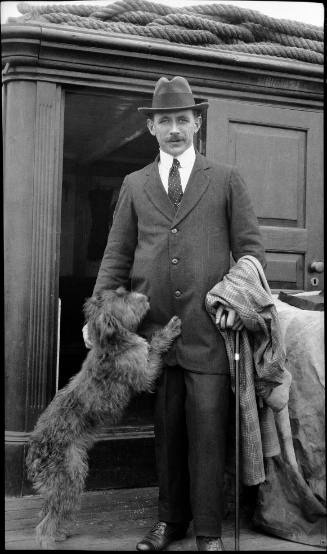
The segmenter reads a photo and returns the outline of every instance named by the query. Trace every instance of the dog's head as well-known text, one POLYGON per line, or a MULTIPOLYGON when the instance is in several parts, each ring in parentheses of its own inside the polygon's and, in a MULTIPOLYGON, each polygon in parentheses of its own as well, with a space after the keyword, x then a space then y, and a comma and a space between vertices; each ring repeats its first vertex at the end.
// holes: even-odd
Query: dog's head
POLYGON ((102 348, 104 348, 125 335, 126 331, 135 332, 150 307, 147 297, 141 293, 133 292, 128 292, 124 287, 120 287, 116 290, 104 290, 97 293, 86 301, 84 307, 84 312, 88 325, 89 337, 93 344, 97 344, 102 348))

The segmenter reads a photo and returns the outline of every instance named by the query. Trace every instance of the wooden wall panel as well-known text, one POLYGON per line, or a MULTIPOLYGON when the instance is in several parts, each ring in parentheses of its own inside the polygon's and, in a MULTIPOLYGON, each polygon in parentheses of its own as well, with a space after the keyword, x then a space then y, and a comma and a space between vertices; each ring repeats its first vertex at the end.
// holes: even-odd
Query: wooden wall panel
POLYGON ((209 158, 237 166, 247 185, 261 229, 268 262, 267 275, 272 288, 319 290, 323 285, 323 276, 319 274, 315 275, 310 272, 310 266, 313 260, 323 261, 323 192, 322 115, 317 111, 307 111, 256 103, 209 99, 207 150, 209 158))
POLYGON ((247 184, 258 218, 267 222, 279 220, 281 225, 298 226, 303 225, 303 212, 305 164, 305 153, 306 135, 304 131, 263 125, 230 122, 230 162, 238 166, 247 184))

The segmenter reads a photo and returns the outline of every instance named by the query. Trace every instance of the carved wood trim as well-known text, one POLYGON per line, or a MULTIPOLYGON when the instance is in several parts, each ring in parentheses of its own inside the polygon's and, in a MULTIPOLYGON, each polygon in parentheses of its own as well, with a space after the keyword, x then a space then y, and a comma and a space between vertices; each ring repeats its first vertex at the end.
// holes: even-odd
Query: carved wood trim
MULTIPOLYGON (((151 424, 148 425, 134 426, 119 426, 108 428, 103 432, 96 435, 95 442, 111 441, 115 440, 149 438, 154 438, 154 426, 151 424)), ((5 431, 5 444, 26 444, 29 440, 31 432, 25 432, 5 431)))
POLYGON ((56 349, 57 327, 58 275, 60 223, 63 132, 63 98, 61 88, 52 83, 38 82, 36 96, 35 141, 32 230, 32 247, 29 336, 29 365, 26 408, 27 428, 33 426, 38 416, 44 409, 55 391, 56 349))
POLYGON ((181 58, 188 60, 193 64, 196 60, 201 64, 208 61, 215 65, 219 64, 235 65, 235 63, 248 67, 262 68, 264 70, 276 70, 285 73, 300 73, 313 76, 317 74, 323 75, 323 66, 319 64, 310 64, 289 59, 273 58, 240 52, 229 52, 203 48, 195 46, 179 45, 145 37, 108 35, 108 33, 89 29, 74 29, 64 28, 59 25, 48 23, 37 24, 33 23, 29 24, 3 24, 2 32, 4 47, 3 63, 10 61, 19 62, 25 57, 31 58, 30 63, 36 63, 45 60, 49 63, 51 59, 49 55, 53 51, 60 52, 64 58, 68 58, 66 51, 75 52, 75 62, 79 59, 82 64, 84 60, 80 59, 82 53, 86 56, 93 56, 93 62, 98 54, 98 58, 110 51, 111 55, 120 55, 123 50, 135 59, 143 57, 150 59, 160 56, 174 60, 181 58))
POLYGON ((193 48, 149 39, 111 36, 94 31, 64 29, 51 24, 41 27, 25 25, 16 26, 5 24, 3 28, 2 38, 3 52, 3 64, 10 63, 10 69, 4 77, 4 81, 15 79, 44 79, 67 85, 75 85, 105 88, 116 86, 125 90, 139 86, 144 91, 152 94, 154 84, 160 74, 183 74, 190 82, 194 93, 229 98, 259 99, 270 102, 321 108, 323 100, 323 66, 279 58, 275 59, 252 54, 224 52, 193 46, 193 48))

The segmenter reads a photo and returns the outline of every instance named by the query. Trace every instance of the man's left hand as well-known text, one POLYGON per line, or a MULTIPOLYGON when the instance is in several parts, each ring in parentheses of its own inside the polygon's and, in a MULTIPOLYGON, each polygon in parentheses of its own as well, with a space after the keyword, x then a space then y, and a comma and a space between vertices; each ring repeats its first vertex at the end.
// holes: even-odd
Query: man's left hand
POLYGON ((226 306, 220 305, 217 310, 216 315, 216 323, 220 329, 224 330, 227 329, 231 329, 237 331, 241 330, 244 326, 244 325, 240 317, 236 311, 226 306))

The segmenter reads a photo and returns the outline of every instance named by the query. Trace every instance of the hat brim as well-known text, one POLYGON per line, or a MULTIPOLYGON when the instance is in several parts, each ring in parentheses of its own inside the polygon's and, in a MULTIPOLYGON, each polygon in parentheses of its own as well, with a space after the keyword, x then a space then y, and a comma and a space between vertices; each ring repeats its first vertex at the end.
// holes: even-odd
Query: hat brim
POLYGON ((176 111, 188 110, 189 109, 202 111, 208 108, 209 104, 208 102, 201 102, 203 103, 199 103, 186 106, 176 106, 164 108, 137 107, 139 108, 137 108, 139 112, 145 114, 145 115, 157 113, 162 113, 176 111))

